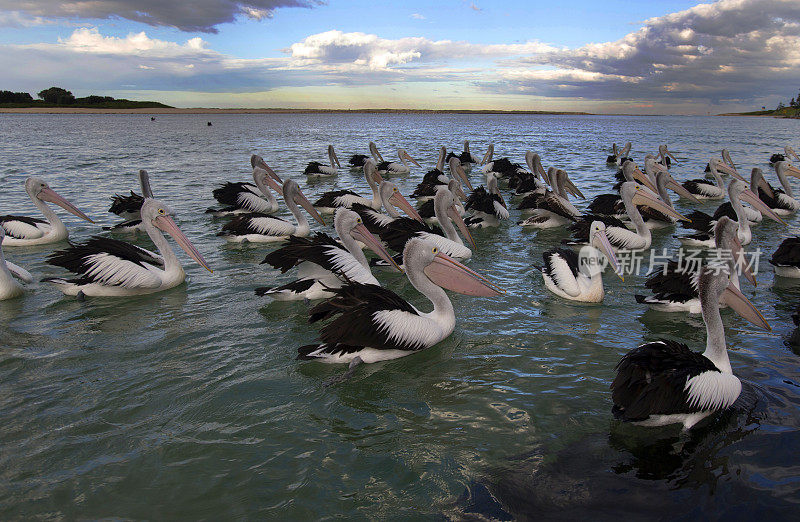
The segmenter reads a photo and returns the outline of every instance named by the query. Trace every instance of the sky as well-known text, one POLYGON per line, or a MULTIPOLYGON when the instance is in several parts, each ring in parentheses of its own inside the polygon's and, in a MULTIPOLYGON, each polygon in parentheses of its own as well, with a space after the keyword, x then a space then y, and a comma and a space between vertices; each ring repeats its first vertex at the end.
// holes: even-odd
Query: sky
POLYGON ((400 1, 360 0, 195 0, 176 2, 167 0, 0 0, 0 89, 35 93, 54 84, 81 96, 99 94, 139 100, 155 100, 179 107, 393 108, 586 111, 596 113, 660 114, 701 114, 772 108, 800 91, 800 0, 721 0, 710 3, 675 0, 636 2, 628 0, 493 1, 483 0, 400 1))

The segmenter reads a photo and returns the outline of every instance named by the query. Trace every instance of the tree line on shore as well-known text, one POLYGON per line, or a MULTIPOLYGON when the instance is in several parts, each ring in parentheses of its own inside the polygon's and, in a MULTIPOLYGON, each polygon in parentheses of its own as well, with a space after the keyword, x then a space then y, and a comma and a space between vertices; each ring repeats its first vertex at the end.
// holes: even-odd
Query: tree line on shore
POLYGON ((37 99, 33 98, 29 92, 16 92, 5 90, 0 90, 0 106, 29 107, 62 107, 91 108, 139 108, 168 107, 168 105, 149 101, 135 101, 124 99, 118 99, 108 96, 91 95, 86 97, 75 97, 71 91, 58 87, 51 87, 37 93, 37 99))

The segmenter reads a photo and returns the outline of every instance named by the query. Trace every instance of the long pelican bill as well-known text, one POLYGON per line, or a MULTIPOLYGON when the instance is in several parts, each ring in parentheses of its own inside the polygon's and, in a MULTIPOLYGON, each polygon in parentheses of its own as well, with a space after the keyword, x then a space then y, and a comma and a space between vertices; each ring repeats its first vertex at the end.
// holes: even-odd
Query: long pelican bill
POLYGON ((426 276, 435 284, 443 288, 466 295, 486 297, 495 297, 501 295, 504 291, 484 277, 446 255, 442 253, 438 253, 430 264, 423 269, 426 276))
POLYGON ((392 257, 378 239, 361 223, 359 223, 352 229, 351 234, 357 241, 359 241, 365 245, 377 255, 392 266, 399 272, 404 272, 392 257))
POLYGON ((296 202, 300 204, 317 222, 324 226, 326 224, 324 220, 317 210, 316 210, 302 192, 297 187, 296 198, 296 202))
POLYGON ((407 215, 416 220, 420 222, 424 222, 424 221, 420 214, 400 192, 399 190, 395 190, 392 195, 389 199, 389 202, 396 207, 402 209, 407 215))
POLYGON ((45 187, 38 193, 38 199, 55 204, 61 207, 74 215, 91 223, 95 223, 94 221, 72 204, 49 187, 45 187))
POLYGON ((741 267, 742 275, 755 286, 757 286, 757 281, 750 265, 745 261, 743 246, 738 238, 738 234, 734 234, 732 238, 733 246, 730 253, 732 258, 737 266, 741 267))
POLYGON ((376 145, 373 141, 369 143, 369 148, 370 152, 376 160, 377 160, 383 163, 384 159, 378 150, 376 145))
POLYGON ((280 184, 283 184, 283 180, 267 165, 265 161, 262 157, 254 154, 251 158, 251 162, 253 167, 259 167, 263 169, 280 184))
POLYGON ((575 197, 578 197, 585 200, 586 199, 583 194, 571 180, 567 174, 564 180, 565 188, 569 193, 575 197))
POLYGON ((26 283, 33 283, 33 278, 32 274, 25 269, 9 261, 5 261, 6 266, 11 274, 26 283))
POLYGON ((641 171, 637 166, 633 171, 632 176, 634 180, 642 184, 655 193, 657 193, 657 189, 648 176, 641 171))
POLYGON ((421 165, 409 154, 405 151, 403 151, 403 158, 411 162, 417 166, 417 167, 421 167, 421 165))
POLYGON ((632 202, 636 205, 645 205, 680 220, 690 222, 691 220, 678 212, 658 198, 658 196, 646 189, 637 185, 635 194, 633 195, 632 202))
MULTIPOLYGON (((268 175, 263 177, 264 178, 268 186, 281 196, 283 196, 283 186, 278 183, 272 176, 268 175)), ((260 167, 255 167, 258 169, 265 170, 260 167)))
POLYGON ((722 162, 717 162, 716 166, 717 170, 723 172, 743 181, 747 182, 738 172, 737 170, 722 162))
POLYGON ((470 232, 463 219, 453 204, 447 208, 447 216, 455 223, 462 235, 469 243, 474 250, 476 245, 474 240, 470 232))
POLYGON ((332 165, 338 168, 341 168, 341 165, 334 149, 332 145, 329 145, 328 150, 332 165))
POLYGON ((768 197, 772 198, 776 197, 774 191, 770 185, 766 180, 763 175, 762 170, 756 167, 751 170, 754 175, 757 171, 758 179, 756 187, 751 187, 751 189, 754 188, 755 190, 760 189, 766 193, 768 197))
POLYGON ((144 198, 148 198, 152 199, 154 197, 150 183, 149 176, 148 172, 144 169, 140 169, 138 174, 140 185, 144 198))
POLYGON ((746 188, 740 195, 740 199, 748 203, 754 208, 771 219, 784 225, 789 225, 780 217, 751 190, 746 188))
POLYGON ((170 235, 176 242, 188 255, 209 272, 213 272, 199 252, 185 235, 179 228, 171 217, 167 215, 162 215, 157 217, 153 222, 157 228, 170 235))
POLYGON ((618 276, 624 281, 624 277, 620 270, 619 264, 615 254, 614 249, 610 243, 605 231, 602 229, 595 232, 594 238, 599 246, 600 249, 608 260, 611 267, 618 276))
POLYGON ((680 196, 691 201, 695 203, 701 203, 699 199, 697 198, 690 192, 673 178, 671 174, 667 174, 668 178, 667 179, 666 187, 674 192, 680 196))
POLYGON ((725 290, 723 294, 723 298, 726 304, 739 315, 754 325, 771 332, 771 327, 759 311, 741 292, 735 285, 731 282, 725 290))
POLYGON ((800 169, 799 169, 793 165, 789 164, 785 169, 784 173, 795 177, 800 178, 800 169))
POLYGON ((468 187, 470 191, 473 190, 473 187, 467 176, 467 175, 461 164, 459 159, 455 157, 451 157, 449 161, 449 165, 451 172, 458 176, 463 183, 468 187))
POLYGON ((490 144, 487 149, 486 153, 484 155, 481 160, 480 165, 484 165, 489 162, 492 158, 493 156, 494 148, 493 144, 490 144))

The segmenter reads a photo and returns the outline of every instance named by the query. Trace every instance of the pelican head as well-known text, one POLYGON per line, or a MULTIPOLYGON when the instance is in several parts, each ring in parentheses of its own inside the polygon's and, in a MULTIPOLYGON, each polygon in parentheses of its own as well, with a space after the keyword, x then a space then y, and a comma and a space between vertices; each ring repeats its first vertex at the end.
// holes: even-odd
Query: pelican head
POLYGON ((268 172, 271 177, 278 183, 282 184, 283 182, 281 178, 269 167, 261 156, 257 155, 251 155, 251 165, 254 169, 257 167, 261 168, 268 172))
POLYGON ((149 223, 153 226, 172 237, 181 248, 193 259, 204 268, 211 272, 212 271, 200 253, 180 229, 173 220, 174 212, 163 202, 157 199, 153 199, 147 198, 144 202, 141 209, 141 215, 143 222, 149 223))
POLYGON ((620 188, 620 194, 624 201, 628 201, 636 205, 644 205, 659 211, 676 219, 682 220, 690 222, 691 220, 679 213, 660 199, 655 193, 641 185, 634 182, 624 182, 620 188))
POLYGON ((763 316, 732 282, 728 269, 721 270, 716 268, 704 267, 698 276, 698 289, 702 302, 710 298, 714 302, 719 302, 720 298, 733 310, 742 317, 756 326, 771 332, 771 328, 763 316))
POLYGON ((750 189, 747 186, 744 182, 734 178, 729 184, 728 187, 729 198, 733 200, 737 198, 751 205, 752 207, 771 219, 784 225, 788 224, 782 219, 750 189))
POLYGON ((717 171, 725 173, 730 175, 742 181, 745 181, 743 177, 732 167, 718 158, 712 158, 709 162, 709 168, 712 172, 717 171))
POLYGON ((755 193, 759 189, 763 190, 769 198, 774 198, 775 194, 772 188, 769 184, 764 178, 762 170, 758 167, 754 167, 751 171, 751 188, 755 193))
POLYGON ((599 250, 604 254, 615 273, 622 279, 623 277, 619 269, 619 265, 612 246, 606 234, 606 225, 601 221, 593 221, 590 227, 590 231, 589 236, 590 240, 589 244, 593 247, 599 250))
POLYGON ((486 297, 495 297, 502 294, 502 290, 492 283, 486 278, 477 273, 443 253, 432 243, 420 238, 413 238, 407 242, 403 252, 403 260, 409 277, 423 275, 432 283, 443 288, 466 295, 486 297))
POLYGON ((396 263, 379 240, 370 232, 363 223, 361 217, 354 211, 344 208, 338 208, 334 217, 334 227, 341 238, 347 235, 364 244, 377 255, 396 269, 401 272, 403 271, 396 263))
POLYGON ((472 236, 457 208, 457 202, 456 198, 450 190, 444 186, 439 186, 434 197, 434 208, 439 210, 434 213, 438 216, 443 216, 439 219, 450 219, 457 227, 461 234, 474 249, 476 245, 472 236))
POLYGON ((253 178, 256 185, 260 190, 266 194, 268 191, 267 186, 282 196, 283 194, 283 189, 281 185, 277 183, 273 177, 263 168, 256 166, 253 170, 253 178))
POLYGON ((448 163, 451 171, 455 177, 456 176, 471 190, 473 190, 473 187, 470 182, 464 169, 461 165, 459 158, 455 157, 451 157, 448 163))
POLYGON ((322 217, 305 196, 300 189, 298 185, 294 180, 288 179, 283 185, 283 194, 284 200, 289 201, 289 200, 301 206, 319 223, 324 226, 325 223, 322 217))
POLYGON ((800 170, 796 167, 789 161, 784 160, 776 163, 774 167, 779 176, 782 174, 800 178, 800 170))
POLYGON ((332 167, 341 168, 341 165, 339 161, 338 157, 335 152, 333 145, 329 145, 328 148, 328 153, 331 164, 332 167))
MULTIPOLYGON (((626 180, 639 182, 647 187, 654 192, 657 192, 657 188, 653 184, 649 177, 642 172, 633 160, 628 160, 623 163, 622 168, 623 175, 626 180)), ((645 165, 652 165, 656 164, 653 156, 648 154, 645 158, 645 165)))
POLYGON ((387 181, 382 181, 379 188, 382 203, 384 201, 384 206, 388 203, 404 211, 410 217, 420 222, 424 222, 418 212, 402 194, 398 188, 394 183, 387 181))
POLYGON ((455 178, 451 178, 448 183, 448 189, 457 197, 462 201, 466 201, 467 197, 463 190, 462 186, 459 180, 455 178))
POLYGON ((409 161, 418 167, 422 167, 421 166, 413 157, 409 155, 405 149, 399 149, 398 154, 398 156, 405 165, 405 161, 409 161))
POLYGON ((30 197, 45 202, 53 203, 61 207, 74 215, 91 223, 95 222, 86 215, 71 203, 51 189, 47 183, 40 179, 35 177, 31 177, 26 180, 26 190, 30 197))

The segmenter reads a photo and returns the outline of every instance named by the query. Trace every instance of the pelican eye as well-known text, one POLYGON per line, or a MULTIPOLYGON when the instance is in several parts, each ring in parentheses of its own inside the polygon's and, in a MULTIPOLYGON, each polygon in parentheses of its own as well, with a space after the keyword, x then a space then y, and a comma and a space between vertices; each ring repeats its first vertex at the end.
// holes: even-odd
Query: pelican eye
POLYGON ((360 218, 358 218, 356 222, 358 223, 356 224, 360 224, 362 223, 362 219, 360 218))
POLYGON ((161 215, 165 215, 165 210, 163 208, 159 208, 161 209, 158 209, 158 214, 161 215))
POLYGON ((432 250, 433 255, 434 254, 438 253, 438 248, 434 247, 432 250))

